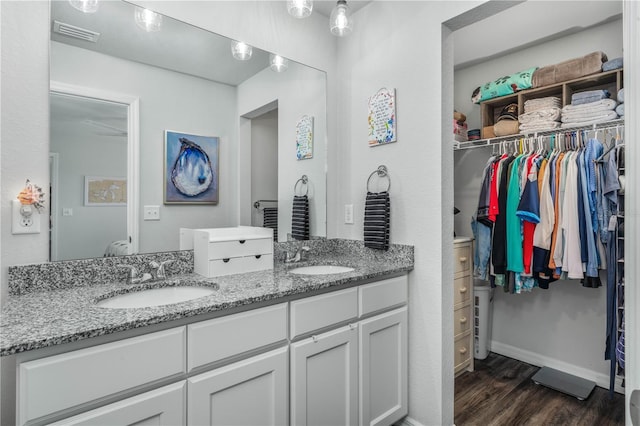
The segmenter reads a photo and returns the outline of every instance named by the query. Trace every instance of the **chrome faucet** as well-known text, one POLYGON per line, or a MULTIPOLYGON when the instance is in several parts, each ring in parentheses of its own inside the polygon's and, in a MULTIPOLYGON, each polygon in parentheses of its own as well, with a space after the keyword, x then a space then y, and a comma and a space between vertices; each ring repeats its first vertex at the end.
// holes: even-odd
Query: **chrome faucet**
POLYGON ((284 262, 287 263, 295 263, 299 262, 302 258, 304 252, 308 252, 310 251, 310 247, 306 246, 302 246, 296 251, 295 255, 291 256, 290 252, 286 252, 284 262))
POLYGON ((126 282, 128 284, 136 284, 151 280, 153 278, 151 274, 147 273, 143 273, 140 277, 137 267, 133 265, 128 265, 120 264, 116 266, 121 268, 125 268, 129 269, 126 282))
POLYGON ((149 265, 153 268, 152 272, 152 276, 157 280, 163 280, 167 278, 165 266, 166 265, 171 263, 175 260, 167 260, 165 261, 159 262, 155 261, 151 261, 149 265))

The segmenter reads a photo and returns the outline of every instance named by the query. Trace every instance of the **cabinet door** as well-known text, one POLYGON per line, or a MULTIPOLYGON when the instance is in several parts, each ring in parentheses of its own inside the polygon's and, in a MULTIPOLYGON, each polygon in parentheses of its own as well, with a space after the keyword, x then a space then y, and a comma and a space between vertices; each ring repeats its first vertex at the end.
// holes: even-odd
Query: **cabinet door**
POLYGON ((358 375, 357 344, 357 325, 350 325, 291 344, 291 423, 297 426, 312 425, 326 426, 341 425, 357 425, 357 379, 358 375))
POLYGON ((407 335, 407 307, 399 309, 364 320, 360 324, 360 343, 359 347, 360 359, 360 425, 388 425, 392 424, 407 414, 407 364, 408 360, 407 335))
POLYGON ((182 382, 163 387, 159 389, 145 393, 51 424, 50 426, 79 426, 83 425, 100 426, 122 425, 133 426, 171 426, 182 425, 186 423, 185 410, 186 386, 184 380, 182 382))
POLYGON ((280 348, 188 379, 188 425, 222 425, 220 426, 245 425, 249 426, 286 425, 288 420, 288 348, 280 348))

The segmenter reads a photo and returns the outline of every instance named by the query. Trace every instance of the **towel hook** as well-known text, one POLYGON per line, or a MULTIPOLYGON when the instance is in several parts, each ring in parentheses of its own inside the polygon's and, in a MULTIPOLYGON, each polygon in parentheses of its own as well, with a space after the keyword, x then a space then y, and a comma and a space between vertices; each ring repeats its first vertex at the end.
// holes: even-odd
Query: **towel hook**
POLYGON ((367 190, 368 192, 372 192, 369 188, 370 186, 370 182, 372 177, 376 174, 381 178, 386 177, 388 181, 388 185, 386 190, 383 192, 388 192, 390 188, 391 181, 389 176, 388 173, 387 167, 384 165, 380 165, 377 169, 370 174, 367 180, 367 190))
POLYGON ((301 183, 301 190, 303 185, 305 188, 305 193, 300 195, 303 196, 307 196, 308 194, 308 179, 307 175, 302 175, 302 177, 296 181, 295 185, 294 186, 294 195, 297 195, 297 188, 299 183, 301 183))

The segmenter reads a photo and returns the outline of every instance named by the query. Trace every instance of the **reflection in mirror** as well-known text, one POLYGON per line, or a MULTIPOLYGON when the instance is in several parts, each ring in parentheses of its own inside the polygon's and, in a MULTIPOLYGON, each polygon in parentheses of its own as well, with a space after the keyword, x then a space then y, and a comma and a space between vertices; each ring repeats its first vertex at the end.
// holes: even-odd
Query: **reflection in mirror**
MULTIPOLYGON (((179 250, 179 228, 205 228, 266 224, 263 206, 277 208, 277 239, 284 242, 291 233, 291 214, 294 184, 304 173, 310 178, 310 232, 312 237, 326 236, 326 74, 293 61, 282 73, 269 68, 269 53, 254 47, 251 60, 237 61, 231 55, 231 40, 165 16, 159 31, 145 32, 134 23, 134 5, 121 1, 102 2, 96 14, 83 14, 64 1, 52 1, 51 9, 50 76, 52 81, 122 95, 139 101, 139 119, 132 125, 139 138, 139 159, 132 155, 131 145, 122 151, 128 152, 125 169, 106 167, 107 156, 101 156, 105 170, 77 171, 70 188, 58 187, 58 203, 52 203, 52 217, 59 222, 52 227, 52 260, 103 256, 114 251, 112 243, 131 239, 130 251, 143 253, 179 250), (217 205, 164 204, 165 156, 165 130, 219 138, 219 201, 217 205), (127 206, 96 207, 84 204, 84 181, 91 176, 137 179, 139 186, 127 192, 127 206), (296 158, 296 125, 304 114, 314 117, 312 157, 302 160, 296 158), (112 227, 110 218, 122 222, 122 214, 106 215, 107 210, 126 210, 128 231, 101 236, 98 232, 112 227), (144 210, 156 206, 159 215, 146 220, 144 210), (79 219, 88 217, 101 224, 85 226, 79 219), (274 200, 257 209, 253 206, 257 200, 274 200), (82 243, 71 238, 83 236, 82 243), (74 251, 69 251, 67 245, 75 246, 74 251)), ((68 164, 54 135, 63 120, 52 96, 52 164, 68 164)), ((79 120, 97 132, 123 128, 107 119, 87 116, 79 120)), ((84 156, 73 163, 89 163, 84 156)))
POLYGON ((126 176, 127 172, 127 105, 53 92, 50 96, 50 161, 52 213, 51 217, 50 252, 51 260, 66 260, 87 257, 99 257, 105 254, 128 254, 127 214, 126 210, 127 196, 126 176))

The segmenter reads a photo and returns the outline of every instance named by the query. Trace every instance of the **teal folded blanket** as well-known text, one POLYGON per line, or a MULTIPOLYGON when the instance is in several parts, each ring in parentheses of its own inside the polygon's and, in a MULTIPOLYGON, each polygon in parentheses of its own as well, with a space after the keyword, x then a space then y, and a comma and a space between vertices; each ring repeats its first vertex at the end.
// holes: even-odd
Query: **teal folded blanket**
POLYGON ((499 78, 494 81, 486 83, 475 90, 472 96, 472 103, 479 103, 483 101, 515 93, 520 90, 528 89, 532 87, 533 72, 539 67, 532 67, 532 68, 516 73, 512 75, 499 78))

